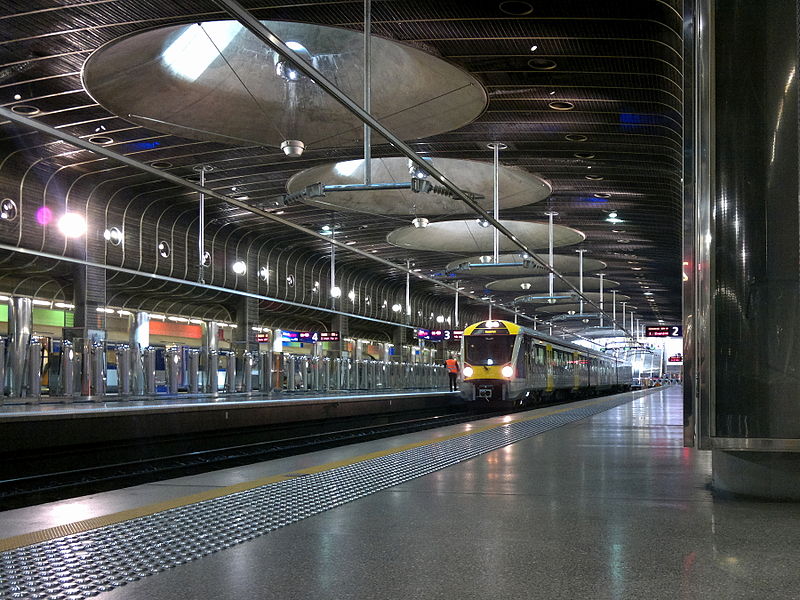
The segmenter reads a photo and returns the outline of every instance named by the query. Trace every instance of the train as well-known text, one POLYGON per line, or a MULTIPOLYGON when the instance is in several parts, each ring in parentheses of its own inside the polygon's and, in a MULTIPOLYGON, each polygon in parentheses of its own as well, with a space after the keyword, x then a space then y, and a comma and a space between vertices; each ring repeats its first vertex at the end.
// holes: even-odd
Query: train
POLYGON ((462 364, 460 389, 467 402, 474 403, 472 407, 522 407, 548 401, 562 401, 631 390, 632 372, 631 366, 614 357, 563 341, 535 330, 504 320, 489 320, 472 324, 464 330, 461 349, 462 364))

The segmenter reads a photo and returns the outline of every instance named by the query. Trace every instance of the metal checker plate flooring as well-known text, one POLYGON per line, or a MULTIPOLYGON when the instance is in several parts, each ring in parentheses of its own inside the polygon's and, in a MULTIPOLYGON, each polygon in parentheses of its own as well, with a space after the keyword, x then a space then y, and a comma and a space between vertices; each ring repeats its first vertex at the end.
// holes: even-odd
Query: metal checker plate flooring
POLYGON ((54 600, 87 598, 246 541, 318 513, 530 437, 591 416, 631 401, 631 394, 622 394, 603 401, 528 420, 515 422, 331 469, 172 509, 136 519, 0 553, 0 598, 45 598, 54 600))

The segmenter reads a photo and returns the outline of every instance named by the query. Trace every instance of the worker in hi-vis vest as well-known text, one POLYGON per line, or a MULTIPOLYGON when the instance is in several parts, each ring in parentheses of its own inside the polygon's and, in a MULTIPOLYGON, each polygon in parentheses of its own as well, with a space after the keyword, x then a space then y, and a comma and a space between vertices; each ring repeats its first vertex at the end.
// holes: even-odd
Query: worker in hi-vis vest
POLYGON ((449 358, 445 362, 448 371, 450 391, 457 391, 457 379, 459 367, 456 359, 454 354, 451 354, 449 358))

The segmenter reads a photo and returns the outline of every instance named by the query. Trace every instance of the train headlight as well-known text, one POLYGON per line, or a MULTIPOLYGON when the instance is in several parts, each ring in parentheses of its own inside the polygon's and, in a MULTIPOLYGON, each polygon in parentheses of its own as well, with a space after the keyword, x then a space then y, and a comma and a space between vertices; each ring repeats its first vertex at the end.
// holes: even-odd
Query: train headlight
POLYGON ((507 378, 511 378, 513 376, 514 370, 512 366, 511 365, 507 365, 501 368, 501 375, 507 378))
POLYGON ((473 368, 469 366, 465 366, 463 369, 462 374, 463 372, 464 377, 472 377, 474 373, 474 369, 473 368))

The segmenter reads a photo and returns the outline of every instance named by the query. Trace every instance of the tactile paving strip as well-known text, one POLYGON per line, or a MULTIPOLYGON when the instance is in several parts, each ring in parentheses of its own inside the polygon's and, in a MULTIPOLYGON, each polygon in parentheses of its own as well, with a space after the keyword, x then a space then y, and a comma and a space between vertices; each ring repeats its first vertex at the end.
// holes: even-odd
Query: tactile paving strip
POLYGON ((246 541, 302 519, 362 497, 578 420, 583 419, 631 401, 631 396, 619 398, 525 421, 516 422, 324 471, 180 507, 132 520, 0 553, 0 598, 45 598, 53 600, 74 600, 90 597, 246 541))

